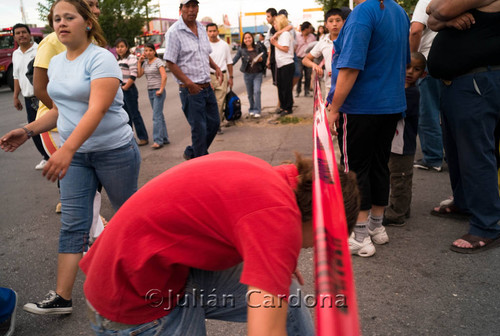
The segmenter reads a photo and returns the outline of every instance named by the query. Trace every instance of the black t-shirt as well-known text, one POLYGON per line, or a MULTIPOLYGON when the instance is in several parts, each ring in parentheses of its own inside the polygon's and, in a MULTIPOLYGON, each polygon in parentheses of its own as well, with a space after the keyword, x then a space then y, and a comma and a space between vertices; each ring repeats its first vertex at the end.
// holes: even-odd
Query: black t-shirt
MULTIPOLYGON (((270 63, 276 63, 275 58, 275 46, 272 44, 270 44, 270 63)), ((272 27, 270 31, 271 37, 276 33, 276 31, 274 27, 272 27)))
POLYGON ((482 12, 475 9, 469 11, 474 17, 476 23, 472 25, 470 29, 461 31, 453 28, 449 28, 442 30, 436 35, 429 53, 428 62, 428 67, 430 74, 434 77, 449 80, 466 73, 477 67, 500 65, 500 12, 490 13, 482 12))

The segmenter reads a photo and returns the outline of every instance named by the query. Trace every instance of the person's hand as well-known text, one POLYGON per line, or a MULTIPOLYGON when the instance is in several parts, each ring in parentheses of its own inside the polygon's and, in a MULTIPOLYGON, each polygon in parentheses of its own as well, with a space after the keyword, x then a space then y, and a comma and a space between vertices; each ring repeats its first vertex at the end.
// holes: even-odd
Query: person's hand
POLYGON ((0 138, 0 148, 4 150, 6 152, 12 152, 14 151, 24 143, 28 138, 27 132, 22 129, 23 128, 19 128, 11 131, 0 138))
POLYGON ((145 59, 144 55, 141 54, 138 58, 138 65, 141 66, 145 59))
POLYGON ((163 89, 160 89, 156 91, 156 96, 161 96, 163 93, 163 89))
POLYGON ((320 65, 315 64, 313 67, 313 70, 317 73, 318 77, 322 77, 323 75, 323 71, 322 67, 318 66, 320 65))
POLYGON ((305 286, 303 285, 305 284, 304 279, 301 273, 298 268, 297 268, 294 273, 294 275, 301 286, 305 286))
POLYGON ((270 59, 268 58, 266 62, 266 66, 269 70, 271 68, 270 63, 270 59))
POLYGON ((229 76, 228 83, 229 86, 232 90, 233 84, 233 80, 232 76, 229 76))
POLYGON ((23 108, 23 107, 20 100, 19 101, 18 97, 14 97, 14 106, 17 110, 21 111, 23 108))
POLYGON ((336 136, 337 135, 338 135, 337 129, 339 125, 339 110, 334 108, 332 104, 329 104, 327 108, 327 115, 330 131, 331 134, 336 136))
POLYGON ((58 179, 63 179, 66 174, 72 160, 74 153, 65 149, 64 145, 54 153, 43 168, 42 175, 48 179, 49 181, 54 182, 58 179))
POLYGON ((194 95, 200 93, 202 89, 199 85, 193 82, 190 82, 192 83, 186 85, 190 94, 194 95))
POLYGON ((217 67, 216 72, 216 77, 219 81, 219 85, 223 85, 222 84, 224 80, 224 75, 219 67, 217 67))
POLYGON ((473 25, 471 24, 475 24, 475 20, 472 14, 467 12, 455 18, 446 22, 446 26, 450 28, 454 28, 458 30, 466 30, 468 29, 473 25))

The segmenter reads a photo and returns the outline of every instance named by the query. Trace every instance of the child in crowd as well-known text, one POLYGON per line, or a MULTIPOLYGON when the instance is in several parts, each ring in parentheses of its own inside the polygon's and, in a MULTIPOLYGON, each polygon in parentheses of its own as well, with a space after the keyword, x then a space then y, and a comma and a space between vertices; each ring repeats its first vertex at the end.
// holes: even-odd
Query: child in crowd
POLYGON ((159 59, 154 46, 151 42, 144 45, 144 53, 139 57, 138 64, 138 77, 142 77, 145 73, 147 80, 147 86, 149 98, 153 111, 153 135, 154 143, 151 147, 154 149, 158 149, 169 143, 168 135, 165 121, 163 113, 163 107, 166 96, 165 88, 167 80, 165 65, 163 61, 159 59))
POLYGON ((413 163, 416 150, 416 140, 418 125, 419 105, 420 95, 418 87, 416 85, 417 80, 426 76, 426 57, 418 51, 411 54, 411 64, 407 66, 405 85, 405 90, 407 105, 406 116, 398 122, 396 132, 393 140, 389 162, 390 178, 390 194, 389 205, 386 209, 383 224, 393 226, 405 226, 405 218, 409 218, 412 193, 413 163))
POLYGON ((131 54, 128 42, 126 39, 120 38, 116 40, 115 45, 117 55, 117 60, 123 75, 122 87, 124 99, 124 108, 129 116, 129 124, 132 128, 132 122, 133 124, 139 140, 137 145, 143 146, 148 144, 148 135, 142 117, 138 108, 138 91, 135 84, 135 80, 137 77, 137 57, 133 54, 131 54))
POLYGON ((320 78, 324 78, 320 82, 323 98, 330 91, 331 85, 331 74, 332 56, 334 52, 334 48, 333 41, 337 39, 338 35, 344 24, 345 20, 350 12, 344 11, 337 8, 331 8, 325 15, 324 20, 326 29, 328 33, 323 37, 303 59, 302 62, 304 66, 312 68, 320 78), (319 64, 315 64, 314 60, 323 56, 323 61, 319 64))

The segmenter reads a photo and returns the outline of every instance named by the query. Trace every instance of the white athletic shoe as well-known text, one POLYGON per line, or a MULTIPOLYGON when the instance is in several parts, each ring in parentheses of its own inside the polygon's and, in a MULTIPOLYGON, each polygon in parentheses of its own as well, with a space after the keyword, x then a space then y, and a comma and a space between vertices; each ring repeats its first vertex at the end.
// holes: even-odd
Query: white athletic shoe
POLYGON ((381 245, 381 244, 385 244, 389 242, 389 238, 386 232, 385 226, 376 227, 373 231, 368 228, 369 235, 370 235, 373 242, 373 243, 381 245))
POLYGON ((43 159, 42 159, 39 164, 38 163, 35 167, 36 170, 42 170, 46 164, 47 162, 47 160, 43 159))
POLYGON ((350 253, 353 255, 357 255, 361 257, 369 257, 375 254, 376 251, 370 237, 366 237, 363 241, 364 242, 358 242, 354 237, 354 233, 352 233, 349 239, 349 245, 350 253))

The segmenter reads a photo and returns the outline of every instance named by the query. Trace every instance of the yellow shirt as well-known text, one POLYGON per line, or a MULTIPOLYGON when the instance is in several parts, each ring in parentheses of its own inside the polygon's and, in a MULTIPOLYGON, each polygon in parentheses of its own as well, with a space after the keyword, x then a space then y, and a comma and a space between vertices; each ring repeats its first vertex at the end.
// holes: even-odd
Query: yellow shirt
MULTIPOLYGON (((40 67, 38 68, 48 69, 51 58, 67 49, 59 40, 55 32, 48 34, 39 44, 37 54, 34 63, 34 67, 40 67)), ((39 108, 37 114, 37 120, 49 110, 40 100, 39 104, 39 108)))

